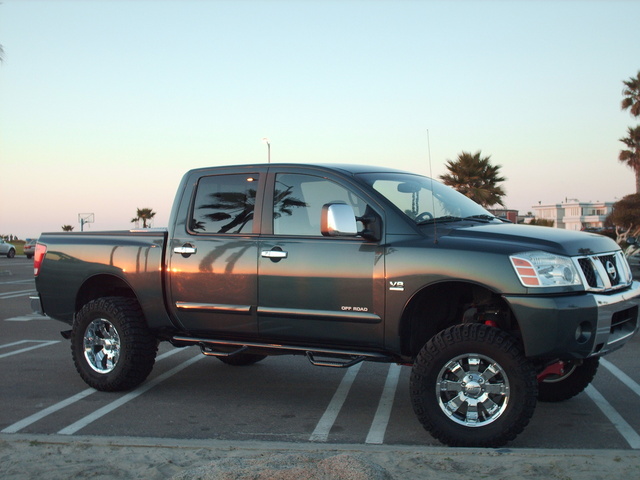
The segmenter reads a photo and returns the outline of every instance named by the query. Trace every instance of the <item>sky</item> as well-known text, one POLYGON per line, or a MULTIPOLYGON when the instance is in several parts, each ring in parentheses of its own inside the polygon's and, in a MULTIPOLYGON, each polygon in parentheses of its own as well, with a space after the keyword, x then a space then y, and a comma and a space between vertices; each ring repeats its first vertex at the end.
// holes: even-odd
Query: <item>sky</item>
POLYGON ((0 41, 5 53, 0 68, 0 234, 29 238, 70 225, 80 231, 79 213, 94 213, 95 222, 83 227, 94 231, 133 228, 137 207, 155 210, 154 227, 167 227, 174 194, 182 175, 191 168, 267 162, 267 146, 261 139, 269 138, 272 162, 315 163, 352 163, 395 167, 438 178, 461 152, 480 152, 502 168, 505 207, 527 213, 534 205, 559 203, 573 198, 582 201, 615 201, 635 191, 634 172, 617 160, 627 128, 638 123, 621 108, 623 82, 640 71, 639 1, 523 0, 497 1, 333 0, 163 0, 3 0, 0 4, 0 41))

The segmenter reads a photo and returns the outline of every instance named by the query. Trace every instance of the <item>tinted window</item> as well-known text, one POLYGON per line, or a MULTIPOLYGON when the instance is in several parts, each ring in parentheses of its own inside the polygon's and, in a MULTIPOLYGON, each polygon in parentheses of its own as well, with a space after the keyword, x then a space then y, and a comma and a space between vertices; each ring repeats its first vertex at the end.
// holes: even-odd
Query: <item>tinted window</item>
POLYGON ((302 235, 321 236, 320 224, 322 207, 328 203, 346 203, 352 206, 356 216, 362 216, 366 208, 364 201, 342 186, 325 178, 308 175, 290 174, 277 174, 274 195, 273 230, 275 234, 288 235, 302 235))
POLYGON ((201 178, 198 183, 190 226, 190 230, 196 233, 208 233, 229 234, 248 233, 252 232, 257 187, 259 175, 255 174, 243 174, 239 175, 220 175, 201 178))

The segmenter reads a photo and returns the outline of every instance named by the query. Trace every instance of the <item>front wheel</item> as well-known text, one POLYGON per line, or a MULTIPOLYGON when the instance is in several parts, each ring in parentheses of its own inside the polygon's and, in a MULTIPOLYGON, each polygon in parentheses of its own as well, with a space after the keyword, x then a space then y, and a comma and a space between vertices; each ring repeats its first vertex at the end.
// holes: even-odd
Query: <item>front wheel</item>
POLYGON ((10 249, 7 254, 7 257, 10 258, 14 258, 15 256, 15 251, 14 249, 10 249))
POLYGON ((72 327, 71 340, 72 357, 78 372, 82 378, 89 386, 102 391, 119 391, 131 389, 144 381, 152 370, 157 352, 157 342, 148 329, 142 311, 135 299, 120 297, 106 297, 88 302, 77 314, 72 327))
POLYGON ((537 386, 535 371, 532 365, 523 355, 515 340, 504 331, 480 324, 465 324, 451 327, 437 334, 424 346, 414 363, 410 383, 411 400, 415 413, 425 429, 442 442, 450 446, 467 447, 498 447, 515 438, 528 424, 536 406, 537 386))

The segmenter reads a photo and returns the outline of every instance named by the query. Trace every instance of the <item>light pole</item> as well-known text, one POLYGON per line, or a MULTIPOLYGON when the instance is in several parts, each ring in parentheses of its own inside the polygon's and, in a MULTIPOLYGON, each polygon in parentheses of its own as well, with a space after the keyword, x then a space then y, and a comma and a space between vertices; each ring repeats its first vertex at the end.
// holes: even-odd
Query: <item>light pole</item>
POLYGON ((270 163, 271 154, 270 153, 270 142, 268 138, 265 137, 261 140, 264 142, 265 142, 268 148, 268 163, 270 163))

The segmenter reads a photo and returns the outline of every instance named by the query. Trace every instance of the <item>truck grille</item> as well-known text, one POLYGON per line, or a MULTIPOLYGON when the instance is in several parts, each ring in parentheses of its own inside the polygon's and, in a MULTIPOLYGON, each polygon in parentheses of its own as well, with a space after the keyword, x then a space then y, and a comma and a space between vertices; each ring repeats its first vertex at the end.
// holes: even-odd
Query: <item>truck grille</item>
POLYGON ((628 264, 622 252, 616 252, 578 257, 577 261, 584 280, 589 290, 602 292, 603 291, 616 290, 628 286, 632 280, 631 272, 628 264))

